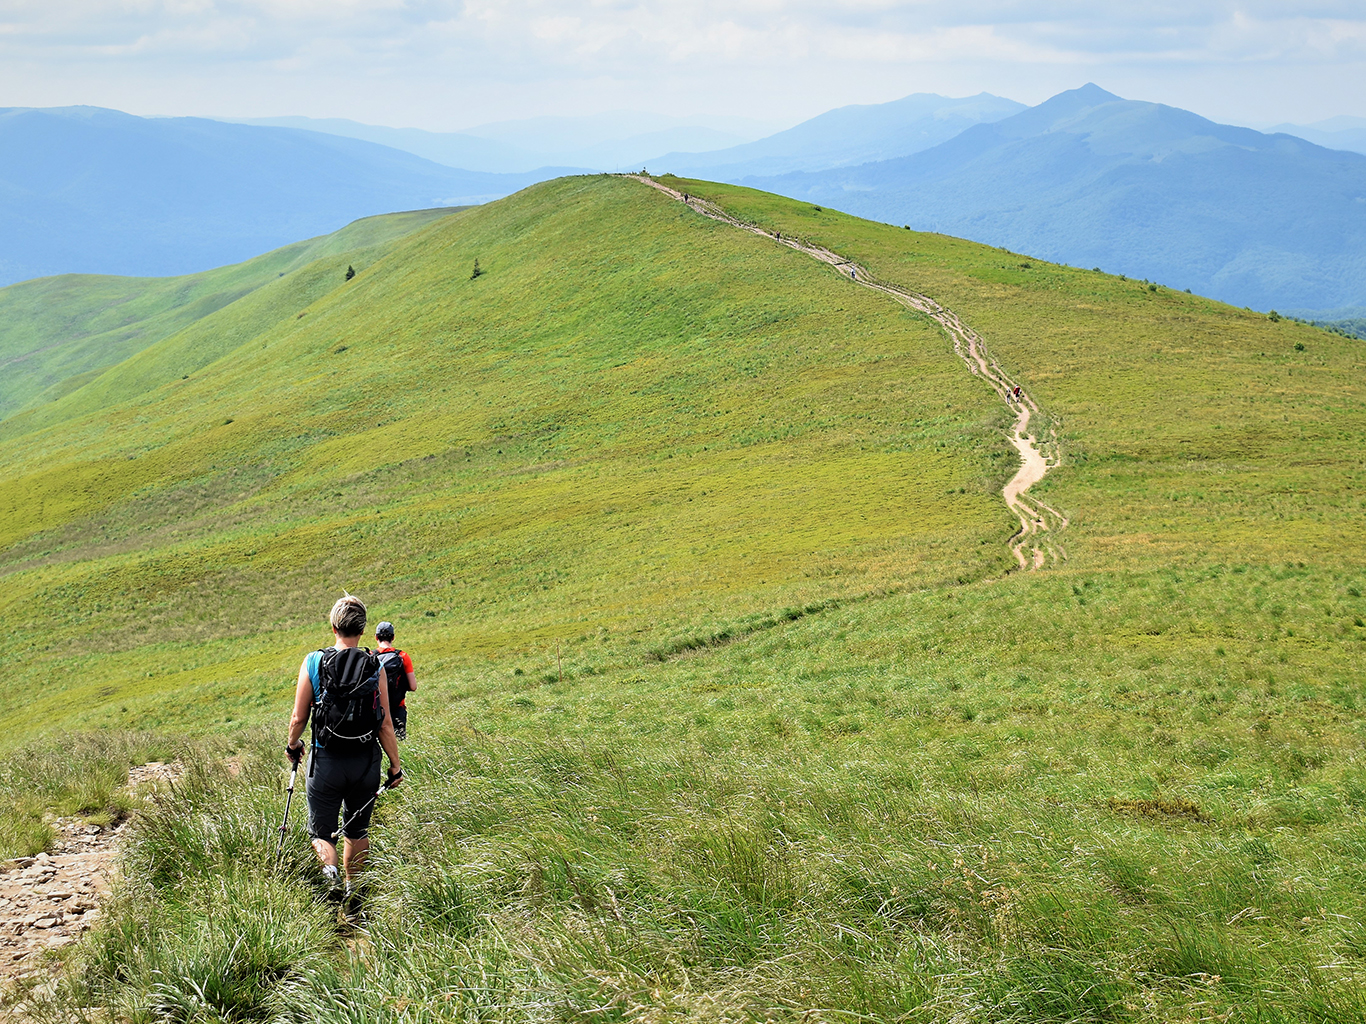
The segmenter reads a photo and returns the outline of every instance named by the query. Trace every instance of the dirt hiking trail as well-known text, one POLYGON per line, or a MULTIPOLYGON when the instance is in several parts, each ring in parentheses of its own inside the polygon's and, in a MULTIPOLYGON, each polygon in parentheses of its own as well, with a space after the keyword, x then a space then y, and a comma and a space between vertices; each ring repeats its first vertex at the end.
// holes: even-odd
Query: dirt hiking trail
POLYGON ((984 379, 1017 416, 1008 436, 1021 457, 1021 467, 1003 488, 1002 497, 1021 522, 1019 530, 1008 543, 1021 569, 1035 570, 1066 560, 1066 553, 1058 537, 1068 524, 1067 517, 1025 492, 1059 462, 1055 431, 1042 443, 1029 430, 1031 419, 1040 409, 1019 383, 1006 374, 988 351, 984 341, 953 312, 927 296, 875 279, 865 268, 836 253, 797 237, 782 235, 738 219, 713 202, 676 190, 644 175, 624 176, 655 188, 702 215, 792 248, 831 266, 854 283, 882 293, 914 311, 925 314, 938 323, 951 338, 954 350, 973 374, 984 379))
MULTIPOLYGON (((71 944, 100 917, 100 901, 108 888, 118 849, 129 819, 109 826, 90 825, 78 818, 51 821, 56 836, 52 851, 0 863, 0 986, 55 976, 56 963, 42 954, 71 944)), ((173 783, 180 775, 180 765, 154 762, 130 768, 127 790, 144 801, 152 801, 159 790, 173 783)))

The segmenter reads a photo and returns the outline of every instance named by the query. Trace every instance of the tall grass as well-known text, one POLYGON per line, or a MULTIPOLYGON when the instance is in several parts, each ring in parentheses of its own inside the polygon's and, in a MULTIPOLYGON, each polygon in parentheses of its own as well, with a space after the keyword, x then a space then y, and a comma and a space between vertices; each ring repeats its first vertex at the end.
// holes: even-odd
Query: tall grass
MULTIPOLYGON (((52 1010, 97 1002, 135 1019, 501 1020, 740 1019, 897 1019, 927 1021, 1156 1021, 1203 1014, 1233 1021, 1363 1019, 1360 870, 1334 859, 1357 841, 1357 817, 1338 815, 1315 825, 1258 827, 1232 808, 1206 820, 1116 813, 1101 797, 1116 781, 1076 776, 1074 764, 1101 753, 1107 737, 1085 728, 1050 755, 1068 763, 1038 764, 1013 730, 963 722, 893 756, 896 721, 869 722, 861 735, 833 746, 822 738, 767 733, 693 734, 661 746, 644 717, 609 737, 499 739, 465 727, 431 726, 408 746, 409 786, 385 797, 377 809, 366 921, 357 932, 337 925, 297 818, 281 875, 272 870, 276 822, 284 804, 275 742, 252 741, 235 776, 210 758, 133 827, 124 880, 110 918, 72 962, 52 1010), (991 777, 1001 763, 1034 765, 1025 775, 991 777), (969 743, 978 751, 968 762, 946 756, 969 743)), ((1178 758, 1158 753, 1134 774, 1175 767, 1178 758)), ((682 698, 661 709, 672 720, 693 702, 682 698)))
POLYGON ((135 795, 126 790, 129 764, 172 758, 182 745, 173 738, 149 733, 111 732, 86 734, 77 738, 55 737, 11 749, 0 762, 0 859, 32 855, 48 848, 55 837, 48 819, 52 814, 79 817, 104 826, 123 819, 135 805, 135 795))

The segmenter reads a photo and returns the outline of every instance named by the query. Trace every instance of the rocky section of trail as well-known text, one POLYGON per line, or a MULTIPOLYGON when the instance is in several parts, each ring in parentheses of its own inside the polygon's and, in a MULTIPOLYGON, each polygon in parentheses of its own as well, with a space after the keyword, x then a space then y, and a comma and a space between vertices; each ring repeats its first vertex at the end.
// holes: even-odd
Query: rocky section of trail
MULTIPOLYGON (((109 885, 120 841, 128 820, 109 826, 91 825, 79 819, 57 819, 51 823, 57 836, 52 851, 0 864, 0 985, 47 976, 53 965, 42 954, 71 944, 100 917, 100 902, 109 885)), ((179 775, 179 765, 154 762, 130 769, 128 788, 139 799, 151 801, 158 790, 173 783, 179 775)))
POLYGON ((1008 542, 1020 568, 1035 570, 1067 559, 1059 537, 1068 524, 1067 517, 1025 492, 1059 462, 1056 433, 1041 441, 1030 429, 1031 419, 1041 411, 1020 383, 1010 377, 990 354, 980 336, 960 320, 958 316, 929 297, 873 278, 866 269, 834 252, 800 238, 769 231, 736 218, 711 201, 679 191, 643 175, 625 175, 662 192, 700 214, 787 246, 829 265, 856 284, 878 291, 937 322, 952 339, 954 350, 973 374, 982 377, 1016 415, 1009 437, 1021 457, 1021 467, 1002 490, 1004 501, 1020 520, 1020 529, 1008 542))

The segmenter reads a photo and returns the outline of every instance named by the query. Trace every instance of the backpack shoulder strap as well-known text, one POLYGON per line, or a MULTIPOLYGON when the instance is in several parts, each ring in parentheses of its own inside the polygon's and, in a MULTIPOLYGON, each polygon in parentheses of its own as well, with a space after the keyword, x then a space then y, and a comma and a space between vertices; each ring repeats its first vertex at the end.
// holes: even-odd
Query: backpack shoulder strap
POLYGON ((327 649, 320 649, 310 653, 305 660, 313 694, 313 698, 315 705, 320 699, 320 668, 322 659, 327 649))

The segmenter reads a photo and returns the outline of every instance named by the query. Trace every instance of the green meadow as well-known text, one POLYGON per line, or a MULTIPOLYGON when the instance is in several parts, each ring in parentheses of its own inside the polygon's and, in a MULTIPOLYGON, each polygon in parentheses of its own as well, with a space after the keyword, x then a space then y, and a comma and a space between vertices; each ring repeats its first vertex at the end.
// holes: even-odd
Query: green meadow
MULTIPOLYGON (((47 404, 84 385, 133 354, 292 272, 316 263, 313 275, 295 275, 289 285, 297 290, 305 278, 331 277, 341 256, 365 266, 382 255, 393 240, 450 211, 430 210, 361 219, 334 233, 290 245, 245 262, 195 275, 167 278, 130 278, 74 274, 38 279, 0 289, 0 363, 6 376, 0 390, 0 418, 47 404)), ((22 417, 6 427, 31 426, 33 418, 22 417)), ((202 366, 209 352, 198 351, 202 366)))
POLYGON ((178 755, 187 776, 135 822, 107 922, 66 955, 62 985, 28 1012, 85 1020, 1358 1021, 1366 1018, 1366 781, 1363 777, 1366 390, 1360 341, 1144 283, 856 218, 735 187, 678 181, 749 221, 823 244, 959 313, 1039 403, 1064 459, 1033 492, 1069 517, 1063 566, 1019 574, 1005 546, 1016 525, 998 493, 1017 465, 1003 432, 1011 418, 932 322, 778 244, 701 217, 637 182, 603 176, 564 179, 392 234, 365 265, 338 248, 146 345, 0 425, 0 618, 21 652, 25 683, 1 696, 5 854, 31 852, 51 840, 44 813, 120 816, 127 764, 178 755), (296 823, 281 872, 271 870, 284 784, 278 751, 299 658, 328 640, 324 614, 344 586, 392 622, 419 669, 404 757, 410 783, 380 802, 366 925, 337 929, 296 823))

